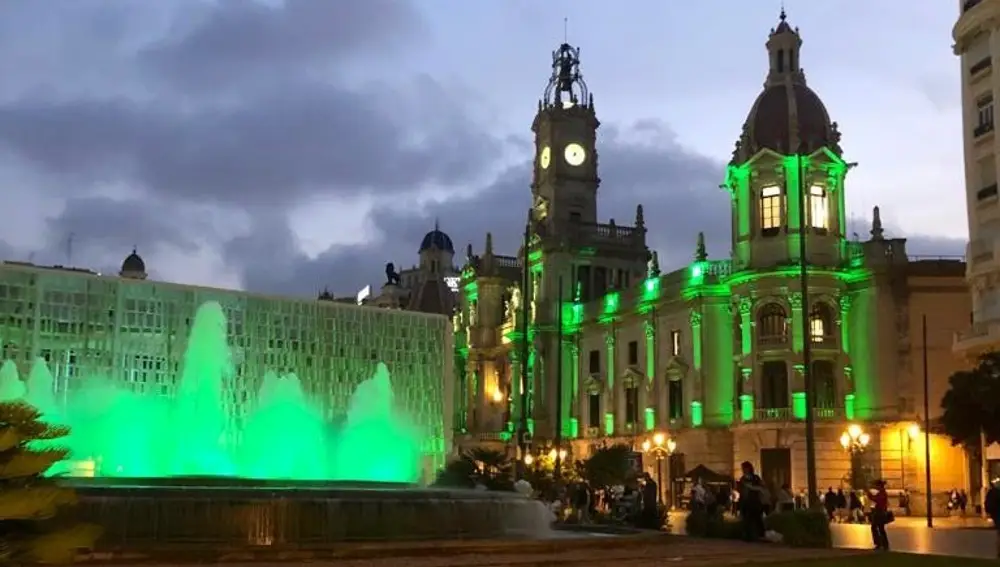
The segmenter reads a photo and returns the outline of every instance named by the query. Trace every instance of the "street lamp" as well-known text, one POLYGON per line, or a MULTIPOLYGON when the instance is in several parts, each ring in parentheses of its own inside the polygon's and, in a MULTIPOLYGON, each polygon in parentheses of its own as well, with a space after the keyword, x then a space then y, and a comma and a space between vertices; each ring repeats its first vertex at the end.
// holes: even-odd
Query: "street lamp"
POLYGON ((859 482, 859 457, 865 450, 871 441, 870 436, 858 424, 852 424, 847 429, 840 437, 840 443, 844 449, 850 453, 851 459, 851 481, 852 489, 857 489, 859 482))
MULTIPOLYGON (((649 439, 644 440, 641 445, 643 452, 654 456, 656 460, 657 483, 659 487, 658 494, 660 504, 663 505, 663 498, 664 486, 662 482, 662 461, 673 454, 676 449, 676 441, 665 434, 661 432, 657 432, 649 439)), ((671 483, 670 474, 668 470, 668 483, 671 483)))
POLYGON ((530 466, 533 462, 534 461, 534 457, 530 453, 526 453, 523 458, 523 461, 526 466, 530 466))
POLYGON ((564 461, 566 458, 568 453, 567 453, 566 449, 559 449, 553 448, 549 451, 548 455, 551 460, 555 461, 558 457, 560 461, 564 461))

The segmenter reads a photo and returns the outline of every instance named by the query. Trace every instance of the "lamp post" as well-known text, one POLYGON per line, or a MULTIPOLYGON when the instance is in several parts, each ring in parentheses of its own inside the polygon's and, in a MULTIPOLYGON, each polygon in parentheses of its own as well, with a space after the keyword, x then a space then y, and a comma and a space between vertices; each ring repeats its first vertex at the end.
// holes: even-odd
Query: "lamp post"
MULTIPOLYGON (((659 504, 664 505, 663 497, 664 487, 662 480, 662 461, 672 455, 676 449, 676 441, 660 431, 653 434, 651 438, 643 441, 641 446, 644 453, 653 455, 656 461, 657 465, 656 469, 657 477, 659 504)), ((668 483, 671 483, 670 474, 668 470, 668 483)))
POLYGON ((840 437, 840 443, 843 448, 850 453, 851 461, 851 485, 853 490, 859 488, 859 457, 865 450, 870 442, 870 435, 863 430, 858 424, 852 424, 847 429, 840 437))

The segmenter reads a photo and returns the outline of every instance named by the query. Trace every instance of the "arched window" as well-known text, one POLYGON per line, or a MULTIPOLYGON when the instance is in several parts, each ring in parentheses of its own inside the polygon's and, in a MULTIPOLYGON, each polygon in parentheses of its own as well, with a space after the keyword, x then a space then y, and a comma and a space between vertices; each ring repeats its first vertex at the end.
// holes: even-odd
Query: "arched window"
POLYGON ((760 204, 760 217, 762 236, 773 236, 778 235, 783 224, 782 218, 783 198, 781 188, 777 186, 764 187, 761 191, 760 204))
POLYGON ((822 342, 833 335, 834 318, 832 309, 826 302, 818 302, 813 305, 810 314, 810 327, 809 332, 812 342, 817 343, 822 342))
POLYGON ((757 329, 760 342, 767 344, 772 344, 781 343, 787 341, 787 314, 784 308, 780 304, 774 303, 769 303, 761 308, 758 316, 757 329))

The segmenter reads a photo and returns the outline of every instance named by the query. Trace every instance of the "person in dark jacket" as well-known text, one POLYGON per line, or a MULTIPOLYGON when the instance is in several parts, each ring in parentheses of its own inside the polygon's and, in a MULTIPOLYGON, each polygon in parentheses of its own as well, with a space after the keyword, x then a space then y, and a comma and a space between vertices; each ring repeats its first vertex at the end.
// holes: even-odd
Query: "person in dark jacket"
POLYGON ((742 475, 738 483, 740 512, 743 533, 745 541, 757 541, 765 535, 765 529, 763 517, 764 513, 764 504, 762 496, 765 488, 761 479, 755 472, 753 465, 747 461, 741 464, 742 475))
POLYGON ((991 482, 984 501, 984 509, 988 517, 993 521, 996 534, 997 557, 1000 558, 1000 490, 994 482, 991 482))

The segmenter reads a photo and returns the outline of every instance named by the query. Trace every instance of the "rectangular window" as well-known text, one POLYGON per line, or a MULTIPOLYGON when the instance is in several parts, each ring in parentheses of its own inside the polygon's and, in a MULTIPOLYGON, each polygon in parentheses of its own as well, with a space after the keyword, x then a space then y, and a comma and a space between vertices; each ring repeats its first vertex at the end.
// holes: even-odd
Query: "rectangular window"
POLYGON ((789 399, 787 367, 785 361, 769 361, 762 363, 760 377, 760 407, 764 409, 785 409, 790 407, 789 399))
POLYGON ((681 332, 678 330, 672 330, 670 334, 671 343, 671 355, 675 357, 680 356, 681 348, 681 332))
POLYGON ((829 229, 829 218, 830 216, 829 203, 826 189, 820 186, 811 186, 809 192, 809 226, 824 232, 829 229))
POLYGON ((591 393, 588 397, 588 428, 601 428, 603 419, 601 413, 601 397, 599 393, 591 393))
POLYGON ((589 353, 589 374, 596 374, 600 373, 600 350, 591 350, 589 353))
POLYGON ((684 415, 684 407, 683 384, 682 379, 668 381, 668 387, 669 419, 681 419, 684 415))
POLYGON ((639 362, 638 345, 638 341, 630 341, 628 344, 628 366, 637 366, 639 362))
POLYGON ((626 423, 634 425, 634 424, 639 423, 639 392, 637 387, 630 387, 625 389, 626 399, 626 423))
POLYGON ((994 126, 994 102, 992 94, 980 98, 977 102, 977 119, 976 126, 974 130, 974 136, 978 137, 993 130, 994 126))
POLYGON ((761 194, 761 222, 762 234, 765 236, 773 236, 779 234, 782 223, 782 193, 780 188, 776 186, 772 186, 763 188, 761 194))

